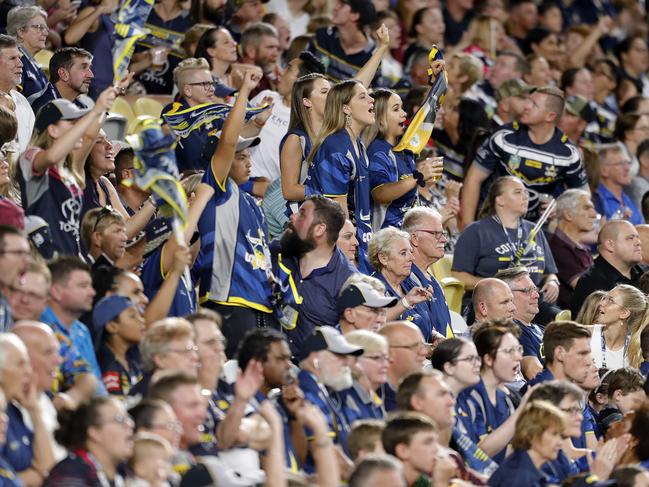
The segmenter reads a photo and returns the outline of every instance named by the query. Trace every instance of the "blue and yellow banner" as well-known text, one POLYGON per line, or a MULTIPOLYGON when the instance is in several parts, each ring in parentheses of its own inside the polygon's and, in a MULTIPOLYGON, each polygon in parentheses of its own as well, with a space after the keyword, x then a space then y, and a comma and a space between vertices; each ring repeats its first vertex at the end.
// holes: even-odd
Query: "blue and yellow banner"
POLYGON ((116 80, 122 80, 127 74, 131 58, 133 54, 135 45, 138 40, 143 38, 150 32, 144 27, 150 12, 154 4, 154 0, 124 0, 117 12, 113 17, 115 24, 116 41, 113 50, 113 66, 114 76, 116 80))

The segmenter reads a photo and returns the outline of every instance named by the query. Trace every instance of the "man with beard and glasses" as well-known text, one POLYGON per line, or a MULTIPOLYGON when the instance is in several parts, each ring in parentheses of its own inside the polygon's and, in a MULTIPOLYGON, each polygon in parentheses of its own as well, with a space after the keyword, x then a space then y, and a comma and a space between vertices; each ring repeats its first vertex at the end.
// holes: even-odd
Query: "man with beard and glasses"
MULTIPOLYGON (((299 361, 300 371, 298 375, 299 388, 303 391, 305 399, 319 408, 327 418, 330 434, 342 457, 346 459, 347 451, 347 437, 351 428, 343 413, 341 406, 335 393, 350 388, 353 382, 351 369, 349 362, 351 356, 357 357, 363 353, 363 348, 350 344, 335 328, 325 326, 314 329, 304 342, 299 353, 296 357, 299 361)), ((304 469, 307 473, 313 473, 313 462, 307 459, 304 469)), ((307 438, 311 434, 307 430, 307 438)))
POLYGON ((345 282, 356 270, 336 246, 338 235, 345 222, 344 213, 339 203, 320 195, 307 198, 297 213, 293 214, 282 236, 271 244, 274 275, 280 280, 282 323, 287 333, 292 352, 296 353, 316 326, 335 326, 339 320, 338 295, 345 282))

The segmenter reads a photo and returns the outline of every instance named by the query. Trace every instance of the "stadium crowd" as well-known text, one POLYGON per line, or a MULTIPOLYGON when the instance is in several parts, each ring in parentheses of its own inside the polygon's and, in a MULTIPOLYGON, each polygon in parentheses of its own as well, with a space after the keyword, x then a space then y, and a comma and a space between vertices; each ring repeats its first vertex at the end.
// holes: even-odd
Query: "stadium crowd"
POLYGON ((649 24, 644 0, 166 0, 5 0, 0 9, 0 486, 52 487, 303 486, 649 486, 649 24), (138 24, 122 23, 126 12, 145 23, 131 53, 123 46, 138 24), (166 186, 152 176, 155 165, 168 168, 166 186), (128 74, 116 77, 115 58, 126 63, 128 74), (177 184, 181 193, 163 193, 177 184))

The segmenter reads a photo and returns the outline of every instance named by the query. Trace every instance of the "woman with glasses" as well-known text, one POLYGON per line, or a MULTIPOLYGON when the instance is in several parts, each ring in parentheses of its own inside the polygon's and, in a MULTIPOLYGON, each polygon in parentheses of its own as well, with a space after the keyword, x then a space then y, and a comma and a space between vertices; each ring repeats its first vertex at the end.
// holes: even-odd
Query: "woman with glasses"
POLYGON ((129 459, 133 452, 133 421, 128 414, 123 403, 116 398, 98 397, 74 410, 60 410, 59 415, 59 427, 55 433, 55 438, 59 444, 69 451, 68 456, 56 465, 45 480, 42 486, 53 487, 61 487, 73 485, 81 487, 99 487, 124 485, 124 480, 119 471, 119 466, 129 459))
POLYGON ((591 343, 593 357, 597 366, 612 369, 618 369, 626 366, 639 367, 643 360, 642 351, 640 345, 640 334, 649 322, 649 307, 646 296, 634 286, 620 284, 604 295, 599 304, 598 313, 594 316, 591 343))
POLYGON ((377 271, 372 275, 385 284, 387 295, 398 298, 399 302, 394 306, 387 309, 387 321, 402 320, 411 321, 420 329, 425 342, 430 342, 441 335, 434 330, 429 302, 433 295, 432 289, 423 287, 417 284, 410 276, 414 259, 409 234, 393 227, 389 227, 376 232, 369 244, 368 251, 369 263, 377 271))
POLYGON ((344 335, 348 342, 363 348, 363 354, 356 359, 356 363, 352 370, 354 379, 352 387, 339 393, 344 413, 351 425, 355 420, 369 419, 383 419, 385 415, 385 409, 382 401, 376 392, 387 382, 387 375, 390 362, 388 343, 386 338, 376 333, 366 330, 355 330, 344 335))
POLYGON ((162 400, 156 399, 144 399, 135 406, 130 409, 129 413, 133 418, 135 426, 135 433, 145 432, 158 435, 166 439, 177 454, 181 439, 182 427, 170 405, 162 400))
POLYGON ((7 16, 7 33, 15 38, 18 42, 23 66, 21 83, 23 96, 31 102, 31 95, 40 95, 49 82, 45 73, 38 65, 34 58, 38 52, 44 49, 49 31, 47 23, 47 13, 39 6, 19 6, 10 10, 7 16))
POLYGON ((515 381, 519 375, 521 362, 523 357, 523 349, 518 340, 519 330, 513 320, 497 320, 491 322, 487 322, 475 331, 473 338, 478 354, 482 360, 479 384, 461 394, 467 398, 470 417, 473 425, 474 441, 499 464, 505 459, 507 448, 514 434, 516 421, 520 412, 526 404, 524 399, 517 410, 519 399, 505 385, 515 381))
POLYGON ((452 275, 462 281, 467 291, 471 291, 482 278, 495 276, 499 270, 514 267, 524 266, 529 268, 532 281, 539 288, 545 303, 553 303, 558 299, 559 287, 556 266, 549 246, 543 232, 539 231, 532 239, 530 233, 535 224, 523 218, 527 214, 530 195, 520 179, 512 176, 504 176, 495 180, 490 188, 479 215, 480 219, 465 228, 460 235, 456 244, 452 268, 452 275))

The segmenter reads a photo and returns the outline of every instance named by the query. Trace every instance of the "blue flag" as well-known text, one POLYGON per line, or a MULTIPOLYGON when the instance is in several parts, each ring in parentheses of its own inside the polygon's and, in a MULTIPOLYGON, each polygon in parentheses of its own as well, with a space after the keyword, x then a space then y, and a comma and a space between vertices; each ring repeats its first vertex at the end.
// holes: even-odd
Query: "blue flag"
POLYGON ((154 0, 124 0, 117 12, 112 16, 115 23, 116 41, 113 50, 113 70, 115 79, 120 80, 126 76, 135 45, 138 40, 146 36, 150 32, 144 27, 147 19, 154 4, 154 0))
MULTIPOLYGON (((192 132, 209 123, 213 123, 215 131, 221 129, 232 107, 230 105, 217 103, 207 103, 184 109, 182 103, 174 103, 169 111, 161 115, 174 134, 181 138, 186 138, 192 132)), ((250 107, 246 109, 245 119, 247 120, 256 115, 269 108, 270 105, 265 105, 261 107, 250 107)))

